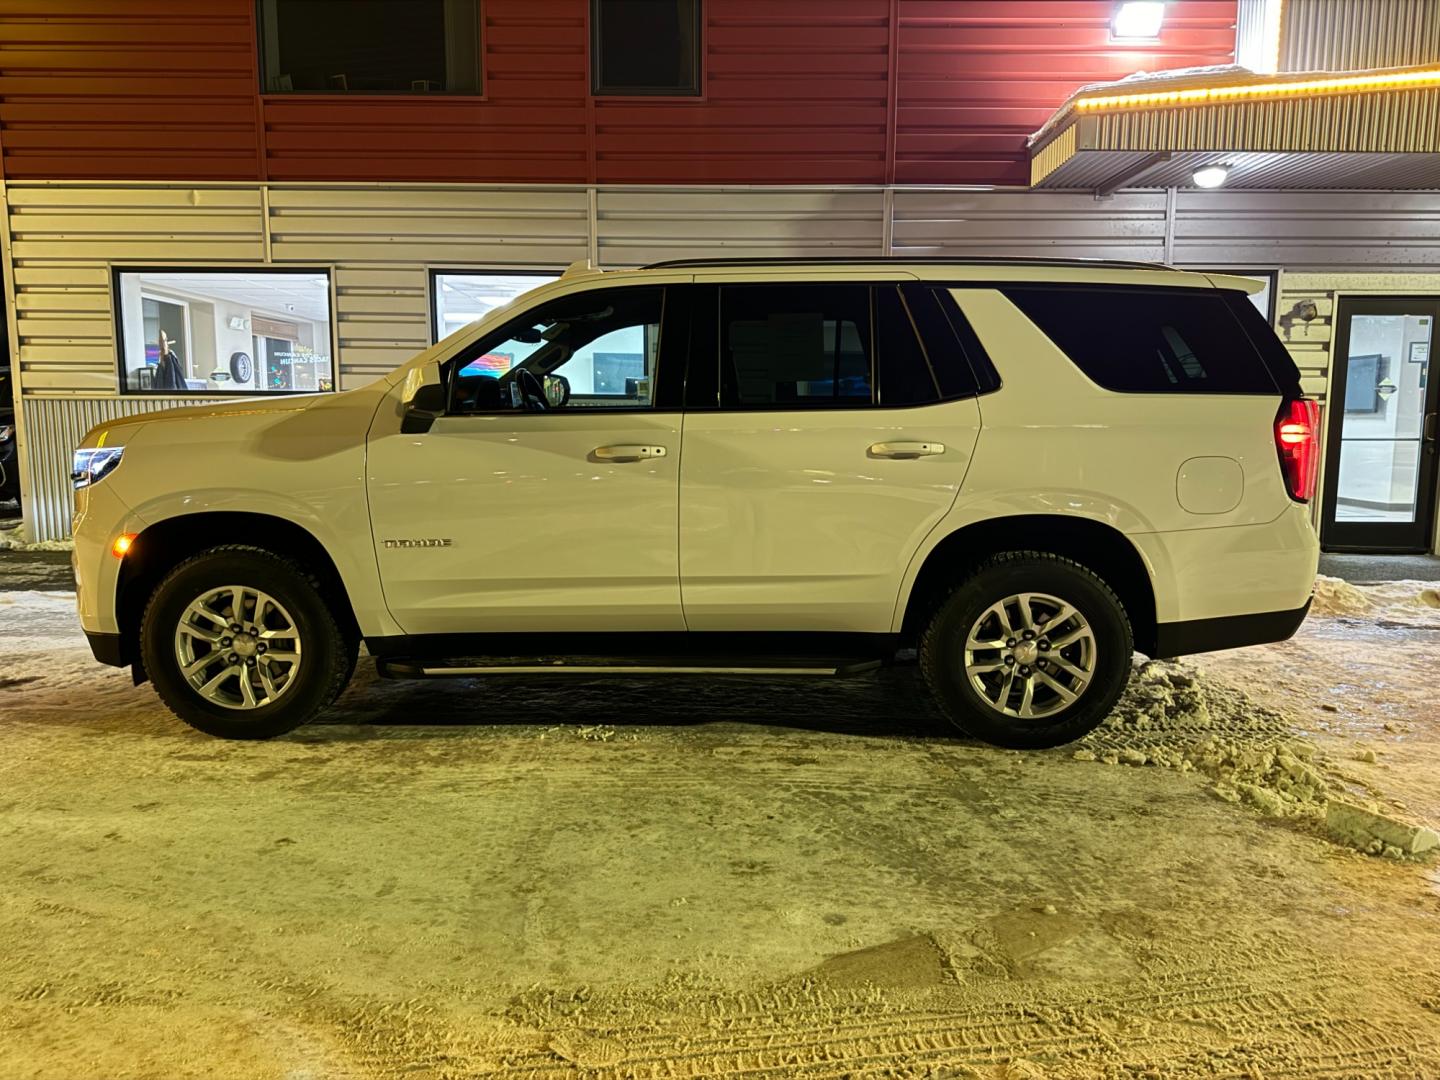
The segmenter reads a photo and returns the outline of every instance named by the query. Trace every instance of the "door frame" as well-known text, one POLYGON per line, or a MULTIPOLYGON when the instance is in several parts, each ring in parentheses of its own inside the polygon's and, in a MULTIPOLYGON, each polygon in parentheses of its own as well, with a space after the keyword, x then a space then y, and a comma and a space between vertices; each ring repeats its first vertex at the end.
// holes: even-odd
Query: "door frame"
POLYGON ((1337 297, 1333 324, 1335 332, 1326 400, 1329 408, 1324 457, 1323 499, 1320 511, 1319 531, 1323 550, 1341 552, 1404 553, 1430 553, 1435 540, 1437 497, 1440 471, 1437 467, 1436 414, 1440 407, 1440 365, 1435 352, 1440 322, 1440 296, 1342 296, 1337 297), (1392 315, 1417 314, 1416 307, 1429 306, 1432 322, 1426 391, 1423 407, 1421 455, 1418 468, 1415 521, 1408 523, 1376 522, 1349 523, 1337 521, 1338 488, 1352 318, 1356 315, 1392 315))

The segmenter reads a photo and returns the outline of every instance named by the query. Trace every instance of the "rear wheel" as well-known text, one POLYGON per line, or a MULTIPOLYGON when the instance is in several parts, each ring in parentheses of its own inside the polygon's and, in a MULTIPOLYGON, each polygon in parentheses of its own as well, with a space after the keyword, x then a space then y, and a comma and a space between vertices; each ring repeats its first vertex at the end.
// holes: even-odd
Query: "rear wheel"
POLYGON ((921 640, 920 663, 926 681, 948 718, 968 734, 991 744, 1014 748, 1046 748, 1070 742, 1093 730, 1109 713, 1128 681, 1133 645, 1131 626, 1119 599, 1098 576, 1073 561, 1049 553, 1013 552, 992 557, 954 590, 935 613, 921 640))
POLYGON ((141 623, 141 647, 145 668, 164 703, 180 718, 205 733, 228 738, 269 738, 295 729, 333 701, 347 683, 356 663, 357 645, 340 629, 321 593, 319 582, 299 564, 260 548, 229 546, 208 550, 184 562, 160 582, 147 606, 141 623))

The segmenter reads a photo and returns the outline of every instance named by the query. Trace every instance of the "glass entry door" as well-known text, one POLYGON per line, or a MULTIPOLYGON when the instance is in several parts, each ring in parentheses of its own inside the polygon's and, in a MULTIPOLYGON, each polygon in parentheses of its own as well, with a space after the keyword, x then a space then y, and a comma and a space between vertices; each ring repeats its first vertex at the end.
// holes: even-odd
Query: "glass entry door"
POLYGON ((1437 473, 1437 409, 1440 405, 1440 375, 1433 349, 1440 299, 1356 299, 1340 301, 1336 320, 1337 334, 1328 405, 1331 412, 1326 457, 1321 543, 1327 550, 1429 551, 1434 537, 1437 473))

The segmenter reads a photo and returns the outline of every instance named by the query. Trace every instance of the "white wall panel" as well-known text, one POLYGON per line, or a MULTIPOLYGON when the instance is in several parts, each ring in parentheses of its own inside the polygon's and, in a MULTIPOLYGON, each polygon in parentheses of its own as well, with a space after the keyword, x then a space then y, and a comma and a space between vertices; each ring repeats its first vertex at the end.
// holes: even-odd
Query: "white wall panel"
POLYGON ((733 188, 649 189, 601 189, 597 193, 598 262, 605 267, 624 267, 686 257, 823 256, 873 256, 883 252, 885 195, 881 189, 733 188))

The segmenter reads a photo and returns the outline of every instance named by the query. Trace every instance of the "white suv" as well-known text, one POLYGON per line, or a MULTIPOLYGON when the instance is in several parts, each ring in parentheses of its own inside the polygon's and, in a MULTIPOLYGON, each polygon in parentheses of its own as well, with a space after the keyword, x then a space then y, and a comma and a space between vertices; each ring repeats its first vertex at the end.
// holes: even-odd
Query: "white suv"
POLYGON ((332 702, 351 676, 362 641, 387 676, 665 674, 840 675, 917 653, 922 673, 946 713, 971 736, 1008 747, 1044 747, 1075 739, 1101 722, 1125 686, 1134 649, 1155 658, 1285 639, 1308 609, 1319 549, 1306 506, 1315 484, 1318 416, 1285 349, 1245 295, 1254 282, 1140 264, 982 260, 770 261, 687 261, 607 274, 578 267, 422 353, 391 375, 349 393, 184 408, 111 422, 90 432, 76 456, 75 562, 81 620, 97 658, 149 678, 178 717, 215 736, 266 738, 294 729, 332 702))

